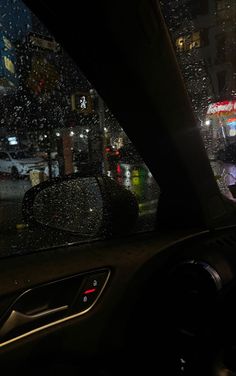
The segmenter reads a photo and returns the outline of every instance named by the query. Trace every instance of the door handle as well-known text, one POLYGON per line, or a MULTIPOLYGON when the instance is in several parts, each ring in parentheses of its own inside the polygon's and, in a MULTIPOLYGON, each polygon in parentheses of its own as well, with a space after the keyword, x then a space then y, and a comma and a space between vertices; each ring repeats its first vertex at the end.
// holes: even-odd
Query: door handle
POLYGON ((0 337, 1 337, 7 334, 13 330, 18 328, 26 324, 29 324, 40 319, 68 309, 70 307, 67 305, 66 305, 54 308, 45 310, 40 312, 36 314, 28 314, 22 313, 16 310, 12 310, 10 314, 2 326, 0 330, 0 337))

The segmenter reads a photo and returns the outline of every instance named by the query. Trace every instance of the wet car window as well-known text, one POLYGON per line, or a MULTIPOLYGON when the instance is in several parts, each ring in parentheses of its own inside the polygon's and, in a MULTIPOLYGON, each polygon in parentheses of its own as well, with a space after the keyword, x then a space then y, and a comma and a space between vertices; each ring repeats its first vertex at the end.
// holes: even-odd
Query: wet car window
POLYGON ((169 29, 175 51, 179 61, 192 104, 195 115, 216 180, 223 194, 235 201, 236 191, 234 186, 236 182, 236 63, 235 59, 236 53, 236 0, 183 0, 179 1, 171 0, 162 0, 161 4, 163 13, 169 29))
POLYGON ((160 190, 150 171, 96 90, 85 77, 78 67, 34 14, 19 0, 0 0, 0 103, 1 107, 0 130, 0 256, 38 250, 72 242, 87 241, 94 237, 95 229, 101 226, 103 213, 102 198, 96 190, 90 193, 89 185, 94 186, 93 176, 107 176, 133 193, 138 201, 139 217, 133 233, 154 230, 156 212, 160 190), (60 223, 58 232, 45 227, 30 228, 22 215, 22 201, 26 192, 43 182, 49 182, 55 178, 59 179, 75 173, 92 178, 88 181, 80 181, 80 186, 68 182, 39 195, 34 209, 36 218, 47 223, 49 214, 53 214, 53 223, 60 223), (76 223, 66 226, 66 218, 57 216, 70 206, 74 206, 78 210, 72 218, 76 223), (90 229, 85 229, 82 238, 76 235, 71 240, 71 234, 66 233, 67 228, 80 230, 86 227, 86 217, 90 224, 90 229), (83 187, 83 197, 79 193, 83 187), (59 197, 63 204, 58 203, 59 197), (81 214, 81 223, 78 222, 81 214))

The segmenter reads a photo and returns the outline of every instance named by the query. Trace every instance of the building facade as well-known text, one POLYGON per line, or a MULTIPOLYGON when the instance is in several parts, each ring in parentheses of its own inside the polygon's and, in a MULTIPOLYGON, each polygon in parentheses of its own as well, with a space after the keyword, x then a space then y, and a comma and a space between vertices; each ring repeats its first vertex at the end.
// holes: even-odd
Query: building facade
POLYGON ((170 30, 174 47, 176 51, 197 120, 202 132, 207 150, 213 155, 218 149, 234 139, 236 134, 236 124, 234 120, 236 117, 234 102, 236 98, 236 4, 235 0, 200 0, 196 1, 184 0, 175 1, 173 0, 162 1, 163 12, 170 30), (228 112, 229 107, 232 109, 228 112))

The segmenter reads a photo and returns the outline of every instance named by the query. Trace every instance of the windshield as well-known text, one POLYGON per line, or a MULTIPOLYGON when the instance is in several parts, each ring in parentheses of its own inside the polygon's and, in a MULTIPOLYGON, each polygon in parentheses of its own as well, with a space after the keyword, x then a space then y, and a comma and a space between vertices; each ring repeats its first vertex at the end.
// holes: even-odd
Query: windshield
POLYGON ((111 178, 120 186, 132 192, 138 201, 139 217, 132 233, 151 231, 155 228, 157 209, 160 189, 144 161, 96 90, 86 78, 80 69, 40 21, 24 4, 21 0, 0 0, 0 20, 1 24, 0 35, 0 104, 1 108, 0 133, 0 256, 10 256, 18 253, 29 252, 72 243, 90 241, 97 237, 97 228, 102 231, 104 210, 101 191, 94 189, 96 182, 92 180, 92 176, 105 176, 111 178), (91 177, 90 180, 82 180, 77 183, 62 184, 40 195, 36 203, 34 214, 46 226, 30 227, 22 213, 22 202, 25 194, 32 188, 43 182, 49 182, 55 178, 63 178, 77 173, 81 176, 91 177), (39 163, 17 163, 17 159, 21 160, 27 158, 41 158, 39 163), (50 214, 60 230, 55 231, 47 227, 50 214), (79 230, 77 235, 66 232, 67 228, 79 230), (72 217, 77 223, 67 223, 72 217), (8 157, 6 151, 11 153, 12 161, 8 157), (38 207, 44 203, 44 212, 38 207), (74 209, 73 215, 69 214, 74 209))
POLYGON ((223 194, 232 200, 236 198, 236 96, 236 4, 235 0, 162 0, 161 4, 163 13, 167 23, 175 50, 192 104, 198 126, 217 182, 223 194))

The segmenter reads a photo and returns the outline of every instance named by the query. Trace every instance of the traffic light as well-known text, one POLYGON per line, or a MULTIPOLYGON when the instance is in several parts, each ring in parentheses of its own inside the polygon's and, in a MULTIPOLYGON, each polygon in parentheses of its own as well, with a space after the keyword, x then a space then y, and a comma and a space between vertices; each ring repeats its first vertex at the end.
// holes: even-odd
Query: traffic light
POLYGON ((87 115, 91 114, 94 110, 93 105, 93 101, 89 92, 77 92, 71 95, 71 101, 72 111, 76 111, 80 113, 80 114, 87 115))

